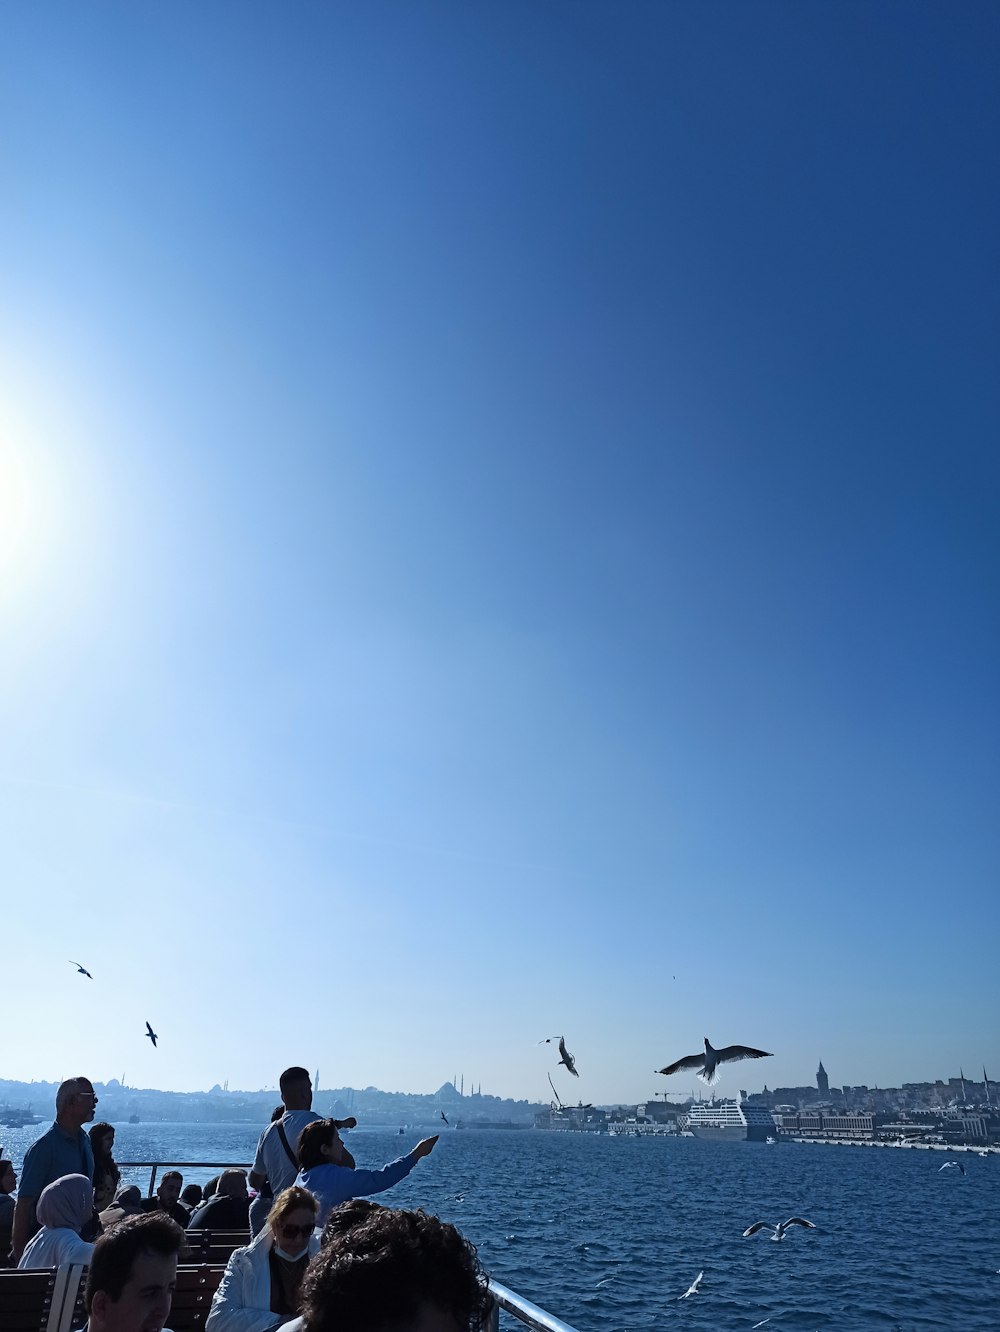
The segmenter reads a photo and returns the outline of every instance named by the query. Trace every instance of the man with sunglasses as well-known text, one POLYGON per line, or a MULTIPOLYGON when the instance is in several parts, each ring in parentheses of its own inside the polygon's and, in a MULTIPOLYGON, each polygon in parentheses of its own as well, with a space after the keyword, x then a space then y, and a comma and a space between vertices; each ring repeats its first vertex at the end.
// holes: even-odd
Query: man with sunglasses
POLYGON ((90 1140, 82 1126, 94 1119, 98 1099, 90 1078, 78 1077, 62 1082, 57 1091, 55 1120, 51 1128, 32 1144, 25 1154, 13 1220, 11 1250, 14 1260, 19 1260, 28 1241, 39 1229, 35 1213, 36 1200, 47 1185, 68 1174, 83 1174, 93 1183, 94 1161, 90 1140))

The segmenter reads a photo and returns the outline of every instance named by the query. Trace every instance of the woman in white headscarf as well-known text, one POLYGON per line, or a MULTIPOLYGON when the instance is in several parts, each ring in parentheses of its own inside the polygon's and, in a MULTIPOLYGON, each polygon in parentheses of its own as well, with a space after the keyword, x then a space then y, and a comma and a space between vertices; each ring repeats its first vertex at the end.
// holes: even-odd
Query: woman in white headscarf
POLYGON ((81 1239, 80 1231, 93 1215, 93 1188, 89 1179, 80 1173, 61 1177, 42 1190, 36 1205, 36 1216, 42 1227, 26 1246, 18 1265, 20 1269, 52 1268, 67 1263, 89 1263, 94 1245, 81 1239))

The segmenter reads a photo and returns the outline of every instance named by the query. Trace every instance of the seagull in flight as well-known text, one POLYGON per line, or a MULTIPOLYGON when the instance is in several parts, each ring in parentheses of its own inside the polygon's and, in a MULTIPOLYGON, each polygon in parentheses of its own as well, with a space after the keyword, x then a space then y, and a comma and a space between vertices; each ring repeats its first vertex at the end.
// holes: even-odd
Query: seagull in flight
POLYGON ((449 1121, 442 1109, 439 1113, 440 1117, 446 1125, 449 1125, 449 1121))
POLYGON ((717 1066, 724 1063, 753 1058, 771 1057, 771 1053, 751 1047, 740 1045, 733 1045, 719 1049, 714 1048, 706 1036, 704 1040, 705 1052, 684 1057, 667 1066, 656 1071, 661 1074, 668 1076, 685 1069, 697 1070, 697 1076, 708 1085, 712 1085, 718 1079, 717 1066))
POLYGON ((788 1226, 796 1225, 811 1229, 816 1228, 815 1224, 808 1220, 800 1217, 792 1217, 785 1221, 776 1225, 767 1222, 759 1221, 747 1228, 743 1233, 743 1237, 750 1237, 765 1228, 774 1231, 770 1238, 774 1241, 784 1240, 788 1226))
POLYGON ((147 1019, 146 1026, 146 1035, 151 1041, 154 1048, 157 1046, 157 1035, 153 1030, 147 1019))
POLYGON ((565 1066, 572 1075, 578 1077, 579 1075, 575 1066, 575 1058, 568 1051, 566 1047, 564 1037, 560 1036, 559 1038, 544 1038, 544 1041, 539 1043, 549 1043, 550 1041, 558 1039, 558 1044, 560 1055, 559 1063, 565 1066))
POLYGON ((701 1270, 685 1293, 678 1297, 678 1300, 685 1299, 697 1293, 700 1284, 705 1273, 701 1270))
POLYGON ((951 1168, 958 1168, 963 1177, 966 1173, 964 1166, 955 1161, 948 1161, 939 1168, 939 1173, 944 1170, 951 1168))
POLYGON ((72 965, 76 966, 79 973, 88 978, 93 979, 91 973, 80 963, 70 959, 72 965))
POLYGON ((563 1104, 549 1073, 547 1071, 547 1076, 553 1093, 559 1106, 562 1107, 563 1104))

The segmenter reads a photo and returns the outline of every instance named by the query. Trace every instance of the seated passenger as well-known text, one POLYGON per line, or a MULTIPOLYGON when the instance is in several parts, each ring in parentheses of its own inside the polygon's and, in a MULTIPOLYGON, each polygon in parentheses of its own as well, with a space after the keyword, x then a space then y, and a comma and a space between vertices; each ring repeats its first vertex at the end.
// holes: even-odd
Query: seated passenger
POLYGON ((161 1329, 165 1332, 175 1286, 178 1254, 183 1241, 183 1231, 161 1211, 127 1218, 98 1238, 94 1245, 85 1289, 85 1305, 88 1316, 87 1332, 150 1332, 161 1329))
POLYGON ((265 1227, 249 1246, 235 1250, 213 1299, 206 1325, 206 1332, 264 1332, 299 1314, 299 1290, 308 1263, 319 1247, 314 1228, 318 1210, 315 1198, 304 1189, 294 1185, 280 1193, 271 1207, 265 1227))
POLYGON ((189 1215, 178 1201, 184 1178, 178 1170, 168 1170, 163 1175, 155 1196, 144 1198, 141 1203, 142 1211, 147 1212, 163 1211, 183 1228, 188 1224, 189 1215))
POLYGON ((451 1225, 423 1212, 379 1208, 357 1223, 327 1239, 306 1273, 302 1289, 302 1327, 305 1332, 486 1332, 493 1300, 473 1246, 451 1225))
POLYGON ((15 1201, 12 1195, 17 1186, 17 1178, 12 1162, 6 1159, 0 1159, 0 1267, 6 1266, 10 1249, 15 1201))
POLYGON ((299 1138, 298 1151, 301 1168, 296 1183, 314 1193, 320 1204, 319 1224, 324 1226, 332 1208, 349 1199, 383 1191, 395 1185, 407 1176, 421 1158, 429 1154, 438 1140, 437 1135, 420 1141, 407 1155, 376 1170, 356 1169, 354 1159, 342 1143, 335 1120, 325 1119, 306 1125, 299 1138))
POLYGON ((42 1227, 26 1245, 18 1265, 20 1269, 53 1268, 65 1263, 89 1263, 94 1245, 81 1239, 80 1232, 93 1216, 93 1186, 85 1175, 75 1174, 61 1177, 45 1187, 39 1196, 36 1206, 36 1216, 42 1227))
POLYGON ((221 1173, 216 1193, 191 1214, 187 1229, 249 1230, 249 1200, 246 1171, 231 1167, 221 1173))
POLYGON ((203 1192, 201 1186, 197 1184, 189 1184, 183 1188, 178 1201, 192 1214, 201 1204, 204 1200, 203 1192))
POLYGON ((112 1155, 115 1137, 115 1129, 110 1123, 101 1122, 92 1126, 88 1131, 94 1158, 94 1205, 97 1212, 102 1212, 112 1204, 120 1182, 120 1171, 112 1155))
POLYGON ((142 1214, 142 1204, 141 1191, 137 1185, 121 1185, 117 1190, 113 1201, 110 1206, 100 1212, 99 1217, 102 1227, 106 1229, 128 1216, 142 1214))

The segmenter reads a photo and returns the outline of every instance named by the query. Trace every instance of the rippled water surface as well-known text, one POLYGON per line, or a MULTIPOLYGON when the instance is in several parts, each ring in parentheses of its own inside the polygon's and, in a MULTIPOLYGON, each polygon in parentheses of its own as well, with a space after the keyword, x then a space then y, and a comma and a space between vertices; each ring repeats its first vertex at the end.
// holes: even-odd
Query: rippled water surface
MULTIPOLYGON (((938 1169, 946 1157, 938 1152, 821 1146, 711 1143, 692 1139, 607 1137, 560 1133, 445 1130, 433 1154, 380 1200, 400 1206, 421 1206, 453 1222, 474 1242, 489 1273, 583 1332, 613 1332, 662 1326, 730 1331, 769 1320, 768 1329, 902 1329, 1000 1329, 1000 1157, 961 1156, 967 1175, 938 1169), (817 1231, 795 1230, 779 1244, 762 1234, 745 1241, 740 1234, 752 1220, 780 1221, 796 1213, 816 1222, 817 1231), (700 1270, 705 1273, 696 1296, 679 1300, 700 1270)), ((118 1125, 117 1159, 250 1161, 259 1125, 118 1125)), ((378 1166, 412 1146, 420 1135, 360 1130, 348 1135, 359 1166, 378 1166)), ((36 1129, 0 1131, 17 1164, 36 1129)), ((188 1179, 207 1178, 209 1171, 191 1171, 188 1179)))

